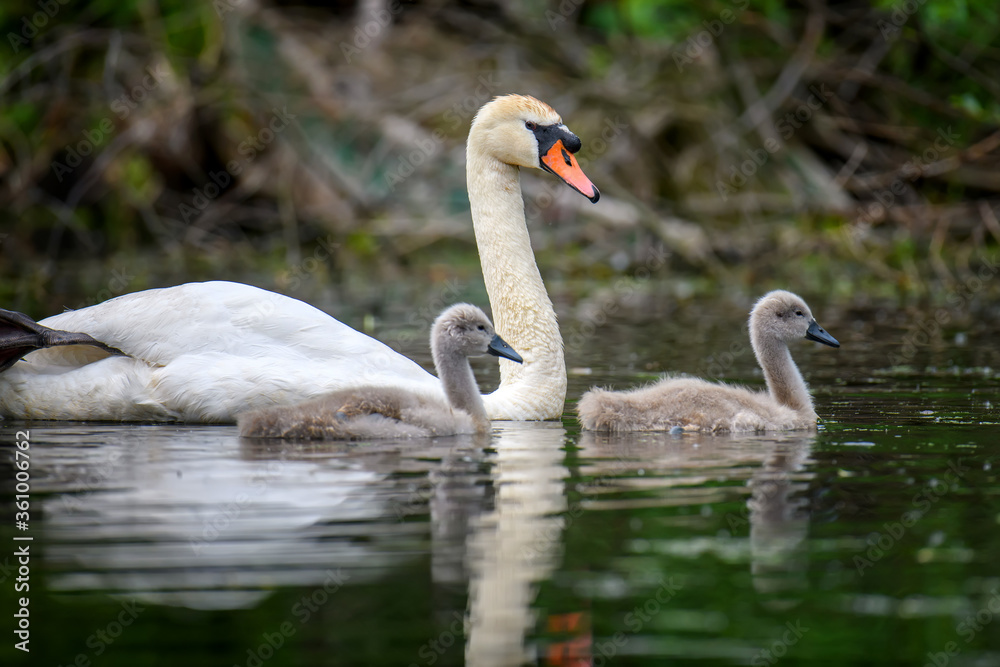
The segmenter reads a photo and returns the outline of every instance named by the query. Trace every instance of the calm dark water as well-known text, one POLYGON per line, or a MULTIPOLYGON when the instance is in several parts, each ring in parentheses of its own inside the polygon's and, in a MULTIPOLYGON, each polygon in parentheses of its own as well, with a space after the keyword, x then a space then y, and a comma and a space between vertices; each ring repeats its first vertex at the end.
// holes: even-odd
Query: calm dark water
MULTIPOLYGON (((253 442, 237 438, 234 427, 9 422, 3 426, 4 517, 0 526, 0 598, 4 612, 3 665, 402 665, 654 665, 659 664, 1000 665, 1000 338, 995 318, 963 314, 933 332, 923 311, 870 307, 816 310, 821 323, 844 344, 839 351, 804 342, 792 351, 814 390, 823 423, 816 433, 737 437, 649 434, 609 437, 579 432, 570 408, 562 423, 497 424, 492 437, 354 445, 253 442), (31 499, 29 531, 15 530, 12 499, 17 431, 30 431, 31 499), (30 543, 30 657, 16 650, 17 548, 30 543)), ((669 370, 760 384, 743 325, 749 302, 611 308, 597 296, 561 316, 571 374, 571 400, 593 384, 627 387, 669 370)), ((430 360, 421 337, 390 321, 377 332, 425 363, 430 360)), ((480 363, 484 387, 496 371, 480 363)))

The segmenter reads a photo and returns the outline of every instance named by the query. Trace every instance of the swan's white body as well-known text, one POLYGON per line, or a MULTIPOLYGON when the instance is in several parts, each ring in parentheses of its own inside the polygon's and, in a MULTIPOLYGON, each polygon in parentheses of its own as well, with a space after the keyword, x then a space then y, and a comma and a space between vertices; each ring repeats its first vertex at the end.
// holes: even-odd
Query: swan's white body
MULTIPOLYGON (((0 416, 29 419, 92 420, 179 420, 191 422, 233 422, 239 412, 303 401, 334 390, 362 385, 391 386, 445 397, 437 379, 414 362, 301 301, 242 284, 209 281, 146 291, 119 297, 91 307, 50 317, 40 322, 51 329, 85 333, 131 356, 118 358, 96 348, 76 345, 37 350, 0 375, 0 416)), ((496 329, 524 358, 523 366, 501 360, 501 387, 483 399, 490 419, 539 420, 561 417, 566 390, 565 365, 556 317, 536 266, 526 227, 518 177, 518 166, 539 168, 544 145, 566 156, 551 170, 594 201, 599 195, 564 148, 562 140, 580 145, 551 108, 533 98, 513 95, 496 99, 482 108, 474 121, 468 143, 468 184, 474 225, 496 329)))
POLYGON ((133 358, 113 356, 91 347, 71 346, 35 351, 0 376, 0 414, 29 419, 143 420, 179 420, 193 422, 230 422, 239 411, 301 401, 326 392, 357 384, 391 385, 441 393, 439 381, 416 363, 304 302, 243 284, 227 282, 205 282, 145 291, 120 297, 94 306, 50 317, 40 323, 55 329, 90 332, 92 336, 128 353, 133 358))

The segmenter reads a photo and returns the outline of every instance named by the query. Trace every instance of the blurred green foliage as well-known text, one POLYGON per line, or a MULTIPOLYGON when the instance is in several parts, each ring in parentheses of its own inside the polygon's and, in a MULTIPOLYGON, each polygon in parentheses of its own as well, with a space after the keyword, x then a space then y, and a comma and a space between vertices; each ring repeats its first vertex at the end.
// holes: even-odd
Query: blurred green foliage
POLYGON ((375 3, 125 2, 57 3, 14 1, 1 6, 0 213, 2 219, 0 303, 40 314, 104 291, 114 266, 128 267, 134 278, 122 291, 203 278, 242 279, 281 289, 297 263, 330 238, 333 250, 309 283, 317 289, 349 289, 362 270, 366 281, 439 279, 441 265, 466 275, 478 266, 464 188, 463 143, 474 110, 494 95, 522 91, 552 103, 584 142, 585 169, 606 196, 592 208, 543 174, 522 178, 532 234, 544 276, 552 284, 631 273, 642 267, 650 247, 665 246, 672 256, 660 276, 703 291, 794 285, 819 292, 832 280, 843 299, 886 293, 941 298, 998 251, 1000 67, 1000 17, 986 0, 834 3, 644 0, 501 3, 405 2, 400 5, 375 3), (295 117, 286 129, 267 135, 268 123, 281 109, 295 117), (817 109, 809 105, 815 90, 832 92, 817 109), (943 132, 958 138, 940 150, 931 150, 943 132))

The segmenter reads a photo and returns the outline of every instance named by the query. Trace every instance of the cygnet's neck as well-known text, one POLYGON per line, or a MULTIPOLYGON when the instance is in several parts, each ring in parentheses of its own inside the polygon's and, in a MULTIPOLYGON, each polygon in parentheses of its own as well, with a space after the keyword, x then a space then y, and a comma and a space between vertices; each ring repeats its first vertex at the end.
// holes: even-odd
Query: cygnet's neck
POLYGON ((437 372, 444 389, 448 402, 452 408, 464 411, 470 415, 474 421, 479 433, 488 432, 490 428, 490 422, 468 358, 461 354, 451 351, 435 350, 434 358, 437 372))
POLYGON ((795 410, 805 416, 816 417, 811 398, 806 384, 793 359, 786 343, 756 327, 751 324, 751 341, 758 363, 763 371, 771 397, 779 403, 795 410))
POLYGON ((478 148, 474 133, 470 138, 467 156, 467 179, 473 222, 485 282, 496 330, 525 360, 520 365, 508 360, 500 359, 501 384, 497 391, 485 397, 490 417, 497 419, 552 419, 561 415, 566 393, 566 372, 561 339, 555 313, 535 261, 525 220, 518 168, 484 154, 478 148))

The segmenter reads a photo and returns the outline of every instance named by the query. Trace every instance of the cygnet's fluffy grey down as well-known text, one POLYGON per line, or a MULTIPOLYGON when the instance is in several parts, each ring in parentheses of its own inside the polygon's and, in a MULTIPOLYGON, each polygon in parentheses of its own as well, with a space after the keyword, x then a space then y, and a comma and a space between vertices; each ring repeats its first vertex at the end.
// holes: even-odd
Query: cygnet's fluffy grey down
POLYGON ((767 382, 767 391, 759 391, 693 378, 670 378, 642 388, 618 392, 595 388, 585 394, 578 403, 579 420, 585 429, 610 432, 671 430, 678 427, 687 431, 739 432, 791 430, 815 428, 817 417, 808 388, 789 353, 788 342, 802 337, 833 347, 839 347, 839 343, 817 324, 805 302, 795 294, 779 290, 768 293, 756 303, 750 315, 749 326, 753 350, 767 382))
POLYGON ((434 362, 448 402, 437 397, 399 388, 371 386, 339 390, 297 405, 272 407, 251 411, 237 416, 240 435, 245 437, 344 440, 429 437, 488 432, 491 426, 468 358, 488 353, 522 363, 521 357, 496 334, 490 321, 480 308, 468 304, 457 304, 445 310, 434 322, 431 332, 431 345, 434 362))

